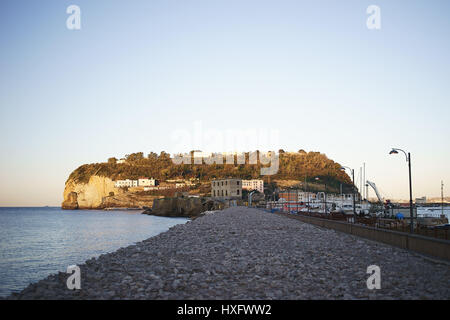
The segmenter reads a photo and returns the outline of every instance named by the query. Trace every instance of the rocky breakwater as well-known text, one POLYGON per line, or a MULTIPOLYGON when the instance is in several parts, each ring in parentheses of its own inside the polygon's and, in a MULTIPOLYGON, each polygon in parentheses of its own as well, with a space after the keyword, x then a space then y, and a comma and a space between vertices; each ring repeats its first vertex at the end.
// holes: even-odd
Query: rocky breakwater
POLYGON ((66 282, 69 275, 61 272, 29 286, 20 293, 12 295, 8 299, 446 299, 450 299, 450 268, 448 264, 428 259, 409 251, 308 224, 260 210, 241 207, 233 207, 203 216, 136 244, 89 260, 79 266, 81 270, 81 289, 73 291, 67 289, 66 282), (381 290, 368 290, 366 282, 368 278, 367 267, 371 265, 378 265, 381 271, 381 290))
POLYGON ((152 208, 144 211, 143 213, 146 214, 158 216, 173 217, 196 217, 207 211, 224 209, 226 207, 225 203, 213 200, 209 198, 184 196, 179 196, 177 197, 154 199, 152 208))

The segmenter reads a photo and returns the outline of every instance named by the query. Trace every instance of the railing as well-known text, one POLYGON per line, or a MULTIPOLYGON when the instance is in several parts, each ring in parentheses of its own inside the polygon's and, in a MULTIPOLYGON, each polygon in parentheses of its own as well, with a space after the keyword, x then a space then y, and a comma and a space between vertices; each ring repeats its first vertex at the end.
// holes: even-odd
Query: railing
MULTIPOLYGON (((292 206, 283 203, 274 207, 265 208, 270 212, 275 213, 279 212, 281 213, 313 217, 324 219, 347 222, 349 223, 389 230, 410 233, 409 218, 401 219, 393 219, 377 217, 357 216, 356 217, 352 214, 348 214, 337 212, 326 213, 317 211, 312 208, 310 212, 306 211, 301 211, 304 207, 299 210, 292 206)), ((415 223, 414 234, 420 235, 422 236, 448 240, 450 239, 449 228, 442 228, 430 227, 419 223, 415 223)))

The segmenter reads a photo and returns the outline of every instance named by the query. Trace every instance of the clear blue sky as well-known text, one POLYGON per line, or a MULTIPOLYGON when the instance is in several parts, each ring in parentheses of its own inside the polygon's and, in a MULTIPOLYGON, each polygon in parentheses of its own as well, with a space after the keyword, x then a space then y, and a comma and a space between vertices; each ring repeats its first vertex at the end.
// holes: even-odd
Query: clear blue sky
POLYGON ((105 161, 110 156, 120 157, 131 152, 187 151, 196 146, 188 145, 181 151, 171 135, 172 130, 193 130, 195 121, 201 121, 205 129, 273 128, 279 131, 279 143, 271 149, 320 151, 339 163, 358 169, 366 161, 368 179, 378 184, 386 197, 408 198, 407 169, 403 156, 388 156, 391 145, 412 151, 414 196, 439 196, 441 178, 450 186, 449 158, 450 116, 450 1, 298 1, 211 0, 93 1, 45 1, 1 0, 0 5, 0 151, 0 205, 60 205, 66 177, 80 164, 105 161), (73 31, 66 29, 66 9, 71 3, 81 7, 81 30, 73 31), (381 30, 368 30, 366 8, 373 3, 381 8, 381 30))

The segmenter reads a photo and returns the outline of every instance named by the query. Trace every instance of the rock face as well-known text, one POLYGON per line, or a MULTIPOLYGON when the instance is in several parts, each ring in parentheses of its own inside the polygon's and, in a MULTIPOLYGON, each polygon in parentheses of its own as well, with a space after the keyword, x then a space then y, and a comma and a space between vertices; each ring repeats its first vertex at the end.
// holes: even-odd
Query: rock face
POLYGON ((94 175, 90 177, 88 183, 78 183, 71 180, 67 181, 64 192, 64 200, 61 208, 70 210, 79 209, 93 209, 116 208, 136 208, 151 207, 156 196, 142 195, 138 195, 131 192, 126 192, 118 188, 114 188, 114 182, 109 178, 94 175))
POLYGON ((154 200, 152 209, 144 211, 145 213, 158 216, 175 217, 195 217, 206 211, 223 209, 226 206, 225 203, 220 202, 211 200, 206 198, 188 197, 177 197, 173 198, 168 198, 156 199, 154 200))
POLYGON ((78 201, 77 199, 78 197, 76 192, 69 192, 67 195, 67 199, 65 196, 65 199, 62 204, 62 208, 64 209, 73 210, 78 209, 78 201))
POLYGON ((117 193, 117 189, 114 186, 114 182, 109 178, 97 176, 91 176, 88 183, 77 183, 71 180, 67 181, 64 192, 64 200, 62 204, 62 209, 96 209, 103 208, 103 198, 109 196, 110 192, 117 193))

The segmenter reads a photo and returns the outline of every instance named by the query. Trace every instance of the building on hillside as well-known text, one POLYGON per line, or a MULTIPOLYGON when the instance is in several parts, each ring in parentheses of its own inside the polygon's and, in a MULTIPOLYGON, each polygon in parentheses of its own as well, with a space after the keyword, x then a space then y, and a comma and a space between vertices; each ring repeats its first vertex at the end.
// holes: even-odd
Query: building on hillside
POLYGON ((115 181, 114 185, 116 188, 127 187, 136 187, 140 186, 144 187, 153 186, 157 185, 157 181, 155 179, 151 178, 151 179, 143 177, 141 177, 137 180, 129 180, 131 179, 119 180, 115 181))
POLYGON ((122 158, 118 160, 117 161, 116 163, 118 164, 121 164, 126 162, 126 159, 122 158))
POLYGON ((251 191, 252 190, 256 190, 260 192, 260 193, 264 193, 264 181, 262 180, 257 179, 254 179, 250 180, 242 180, 242 189, 251 191))
POLYGON ((211 183, 211 195, 213 198, 224 199, 236 198, 241 199, 242 197, 242 179, 229 179, 223 179, 213 180, 211 183))
POLYGON ((138 180, 134 180, 126 179, 124 180, 119 180, 115 181, 114 187, 115 186, 116 188, 127 187, 137 187, 138 185, 138 180))
POLYGON ((138 186, 142 186, 144 187, 151 186, 155 186, 157 184, 156 180, 152 178, 140 177, 138 180, 138 186))

